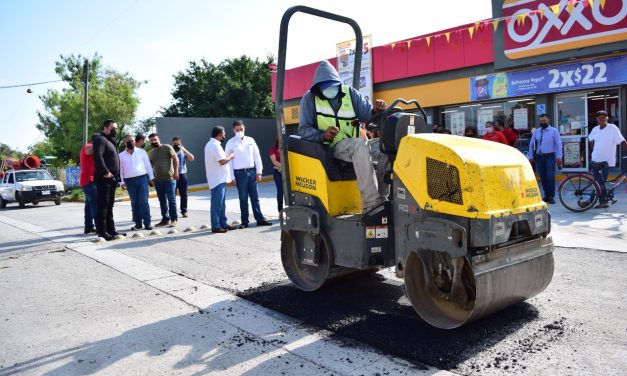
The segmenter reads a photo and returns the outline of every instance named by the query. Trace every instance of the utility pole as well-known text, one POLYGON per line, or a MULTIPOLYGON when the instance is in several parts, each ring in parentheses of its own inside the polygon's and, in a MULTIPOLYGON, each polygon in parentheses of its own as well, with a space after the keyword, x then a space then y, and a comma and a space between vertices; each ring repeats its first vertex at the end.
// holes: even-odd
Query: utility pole
POLYGON ((84 96, 84 144, 88 144, 88 97, 89 75, 89 64, 88 59, 85 59, 83 68, 83 72, 84 96))

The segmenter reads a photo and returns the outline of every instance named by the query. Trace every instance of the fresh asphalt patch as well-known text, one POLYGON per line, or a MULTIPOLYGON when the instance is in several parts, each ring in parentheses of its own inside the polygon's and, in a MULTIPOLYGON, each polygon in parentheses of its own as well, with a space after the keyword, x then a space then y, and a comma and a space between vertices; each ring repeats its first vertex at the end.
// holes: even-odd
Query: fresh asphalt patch
POLYGON ((420 367, 426 365, 465 374, 475 374, 525 372, 527 355, 544 351, 551 342, 559 341, 566 329, 565 318, 559 317, 548 323, 538 319, 538 311, 534 305, 524 302, 455 330, 443 330, 433 327, 421 319, 405 297, 401 281, 386 279, 378 273, 370 276, 353 279, 326 287, 314 292, 306 292, 299 290, 289 283, 268 284, 239 293, 240 297, 316 326, 329 330, 341 336, 351 338, 370 345, 390 355, 403 358, 420 367), (476 356, 504 340, 510 341, 507 350, 492 354, 490 358, 476 356), (512 342, 511 337, 518 338, 512 342))

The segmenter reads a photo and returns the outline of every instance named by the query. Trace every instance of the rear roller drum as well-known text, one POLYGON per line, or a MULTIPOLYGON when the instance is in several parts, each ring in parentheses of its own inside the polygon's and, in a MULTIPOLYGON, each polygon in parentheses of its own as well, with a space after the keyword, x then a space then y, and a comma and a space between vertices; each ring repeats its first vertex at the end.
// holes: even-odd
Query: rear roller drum
POLYGON ((300 289, 306 291, 313 291, 321 288, 330 276, 333 262, 333 257, 325 238, 323 236, 320 242, 320 247, 318 265, 316 266, 305 264, 301 262, 297 249, 296 242, 289 233, 283 231, 281 245, 281 258, 284 269, 289 279, 300 289))
POLYGON ((332 247, 327 237, 322 232, 320 235, 320 247, 317 265, 311 265, 301 262, 296 246, 296 242, 289 233, 283 231, 281 245, 281 257, 283 266, 286 273, 291 282, 299 289, 305 291, 314 291, 327 284, 343 280, 347 277, 361 276, 362 274, 371 273, 377 270, 360 270, 336 266, 334 264, 334 257, 332 247))

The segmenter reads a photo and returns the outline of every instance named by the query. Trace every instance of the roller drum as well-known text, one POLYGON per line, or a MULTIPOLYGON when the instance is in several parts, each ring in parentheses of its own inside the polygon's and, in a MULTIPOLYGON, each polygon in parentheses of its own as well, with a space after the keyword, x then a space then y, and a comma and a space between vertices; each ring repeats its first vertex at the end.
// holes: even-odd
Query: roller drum
POLYGON ((316 265, 311 265, 303 263, 300 259, 295 241, 289 233, 285 232, 282 234, 281 247, 281 256, 283 267, 290 281, 299 289, 305 291, 315 291, 330 283, 335 283, 347 279, 356 277, 376 271, 376 269, 367 269, 363 270, 341 267, 334 264, 334 255, 329 241, 325 234, 321 234, 321 239, 319 253, 319 258, 316 265))
POLYGON ((441 291, 433 277, 436 272, 432 262, 419 252, 411 254, 407 260, 405 274, 405 288, 409 299, 417 313, 426 321, 432 325, 444 329, 455 328, 531 298, 544 290, 552 279, 554 268, 552 239, 548 237, 534 240, 495 250, 485 255, 476 256, 464 264, 463 278, 464 292, 457 291, 453 288, 449 291, 441 291))

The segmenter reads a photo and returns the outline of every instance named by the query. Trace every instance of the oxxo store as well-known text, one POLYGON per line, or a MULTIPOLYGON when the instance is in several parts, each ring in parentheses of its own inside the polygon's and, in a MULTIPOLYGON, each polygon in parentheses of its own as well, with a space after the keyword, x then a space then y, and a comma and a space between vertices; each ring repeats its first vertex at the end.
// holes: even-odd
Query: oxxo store
POLYGON ((550 115, 552 125, 558 129, 562 138, 564 170, 568 171, 587 170, 589 159, 588 135, 596 124, 596 111, 607 110, 611 121, 625 134, 625 85, 627 81, 627 56, 622 53, 627 42, 627 0, 574 2, 522 1, 504 1, 499 8, 493 1, 495 17, 505 18, 502 32, 494 35, 494 67, 496 72, 470 78, 470 103, 447 107, 442 112, 442 121, 459 134, 459 124, 476 125, 481 134, 485 121, 499 118, 522 134, 517 146, 523 151, 527 150, 531 130, 536 126, 539 114, 546 113, 550 115), (498 72, 498 68, 508 68, 526 66, 527 68, 498 72), (470 115, 470 122, 459 120, 470 115))
MULTIPOLYGON (((540 113, 547 113, 562 136, 564 152, 564 171, 586 170, 589 162, 588 135, 596 123, 595 112, 602 109, 608 111, 611 123, 617 124, 623 135, 627 134, 626 120, 627 116, 627 0, 506 0, 492 0, 493 18, 381 46, 371 48, 374 98, 384 100, 389 104, 397 98, 416 99, 426 108, 429 122, 442 125, 453 134, 462 135, 465 127, 474 126, 482 133, 487 120, 500 120, 519 131, 520 137, 516 147, 523 152, 528 149, 528 140, 540 113)), ((299 99, 310 86, 317 63, 289 70, 286 75, 284 116, 287 124, 297 125, 299 99)))

